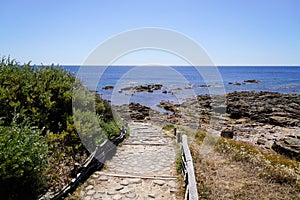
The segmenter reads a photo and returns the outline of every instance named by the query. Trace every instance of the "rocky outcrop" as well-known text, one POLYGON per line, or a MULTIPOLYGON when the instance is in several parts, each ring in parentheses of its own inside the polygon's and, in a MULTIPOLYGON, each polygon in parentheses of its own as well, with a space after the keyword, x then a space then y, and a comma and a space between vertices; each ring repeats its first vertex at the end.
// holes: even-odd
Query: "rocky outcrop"
POLYGON ((260 81, 258 80, 253 79, 249 80, 244 80, 244 83, 260 83, 260 81))
POLYGON ((129 112, 131 120, 135 121, 142 122, 148 119, 149 119, 150 113, 149 115, 150 108, 146 106, 144 106, 138 103, 130 103, 129 106, 129 112))
POLYGON ((221 136, 227 138, 232 139, 234 135, 234 130, 229 128, 226 128, 221 131, 221 136))
POLYGON ((174 112, 172 113, 177 113, 181 112, 179 110, 180 104, 175 104, 171 102, 167 101, 161 101, 158 106, 165 109, 167 111, 174 112))
POLYGON ((110 90, 114 89, 114 86, 106 86, 101 89, 105 90, 110 90))
POLYGON ((300 95, 294 94, 283 94, 272 92, 234 92, 227 95, 227 113, 231 115, 229 116, 234 119, 238 119, 244 117, 250 118, 252 120, 263 123, 267 123, 280 126, 300 126, 300 95))
POLYGON ((161 90, 163 86, 162 84, 151 84, 147 85, 141 85, 133 87, 126 87, 121 89, 120 92, 126 91, 137 92, 149 92, 151 93, 156 90, 161 90))
POLYGON ((288 157, 300 161, 300 136, 289 136, 291 137, 287 137, 274 142, 272 146, 272 149, 275 151, 288 157))

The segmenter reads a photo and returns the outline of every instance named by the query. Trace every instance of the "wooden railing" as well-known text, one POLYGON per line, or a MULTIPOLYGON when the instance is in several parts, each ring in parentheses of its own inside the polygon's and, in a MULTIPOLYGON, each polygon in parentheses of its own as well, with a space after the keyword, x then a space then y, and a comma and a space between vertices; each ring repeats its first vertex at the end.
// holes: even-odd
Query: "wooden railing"
POLYGON ((90 156, 83 162, 81 166, 78 167, 76 178, 72 179, 72 180, 69 184, 64 187, 59 191, 54 193, 49 192, 38 199, 41 200, 57 200, 62 199, 75 190, 80 182, 86 180, 93 172, 102 168, 104 164, 104 163, 107 159, 112 157, 116 150, 116 146, 124 140, 126 136, 126 129, 122 128, 121 133, 119 136, 110 141, 111 140, 106 140, 98 146, 96 148, 94 152, 90 154, 90 156))
POLYGON ((197 184, 195 176, 193 163, 191 154, 189 148, 188 144, 188 140, 187 135, 182 135, 178 132, 177 132, 175 128, 174 132, 176 136, 176 140, 179 144, 181 141, 181 146, 182 166, 182 172, 184 176, 185 186, 186 190, 185 195, 185 200, 198 200, 198 197, 197 184))

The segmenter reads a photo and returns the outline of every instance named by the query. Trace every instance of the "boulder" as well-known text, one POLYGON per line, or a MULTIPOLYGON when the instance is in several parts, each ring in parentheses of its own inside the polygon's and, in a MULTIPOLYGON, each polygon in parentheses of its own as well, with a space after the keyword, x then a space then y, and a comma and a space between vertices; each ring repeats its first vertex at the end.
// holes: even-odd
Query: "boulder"
POLYGON ((286 137, 274 142, 272 146, 272 149, 278 153, 286 156, 293 159, 300 161, 300 138, 296 137, 295 138, 291 137, 286 137))
POLYGON ((234 135, 234 133, 233 129, 226 128, 221 131, 221 136, 223 137, 232 139, 234 135))

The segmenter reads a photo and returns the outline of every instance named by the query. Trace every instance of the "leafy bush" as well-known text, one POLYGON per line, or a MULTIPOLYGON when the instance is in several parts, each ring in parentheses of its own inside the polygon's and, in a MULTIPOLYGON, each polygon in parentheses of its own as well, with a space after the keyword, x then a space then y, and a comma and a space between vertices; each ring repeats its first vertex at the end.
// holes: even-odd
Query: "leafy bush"
POLYGON ((47 146, 45 140, 45 138, 41 137, 42 130, 30 127, 26 124, 18 125, 13 121, 12 126, 0 126, 0 196, 13 199, 29 197, 35 195, 37 186, 41 188, 41 183, 43 182, 42 177, 43 172, 47 169, 47 146), (22 197, 17 195, 22 193, 22 197))
POLYGON ((0 119, 3 119, 0 128, 0 198, 9 199, 31 199, 34 195, 43 193, 44 186, 48 188, 47 184, 63 186, 65 180, 61 181, 72 169, 71 163, 80 162, 82 155, 86 153, 86 150, 82 144, 81 138, 87 139, 90 143, 87 147, 90 151, 94 150, 95 145, 102 142, 104 138, 110 138, 119 133, 118 125, 113 120, 113 115, 109 103, 93 93, 85 89, 82 83, 77 80, 75 76, 58 67, 50 66, 33 67, 28 63, 20 66, 16 61, 3 58, 0 62, 0 119), (76 109, 72 110, 72 101, 74 97, 73 89, 79 88, 83 88, 82 92, 74 96, 80 100, 78 106, 84 110, 80 109, 76 116, 76 109), (59 169, 63 166, 70 169, 62 173, 59 169), (54 182, 53 176, 58 176, 60 181, 54 182), (47 155, 52 163, 47 163, 47 155), (78 133, 83 134, 84 137, 80 138, 78 133), (46 180, 39 177, 46 177, 46 180), (68 166, 63 165, 68 162, 68 166))

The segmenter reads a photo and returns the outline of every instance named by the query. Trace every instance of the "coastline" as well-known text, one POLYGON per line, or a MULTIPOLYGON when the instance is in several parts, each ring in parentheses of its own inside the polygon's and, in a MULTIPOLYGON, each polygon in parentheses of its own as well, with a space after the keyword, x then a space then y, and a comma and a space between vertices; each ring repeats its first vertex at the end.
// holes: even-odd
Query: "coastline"
POLYGON ((211 105, 211 99, 209 95, 198 95, 196 99, 188 98, 180 104, 167 101, 161 101, 160 106, 163 112, 155 110, 137 103, 132 103, 119 106, 113 106, 116 112, 121 114, 125 120, 142 121, 149 121, 163 125, 170 124, 180 127, 186 127, 193 129, 204 131, 212 131, 219 132, 220 135, 234 140, 246 142, 256 147, 265 151, 274 151, 294 159, 300 160, 300 94, 285 94, 274 92, 265 92, 243 91, 241 92, 234 92, 226 94, 226 112, 222 113, 214 112, 211 105), (210 120, 213 115, 214 120, 210 120))

